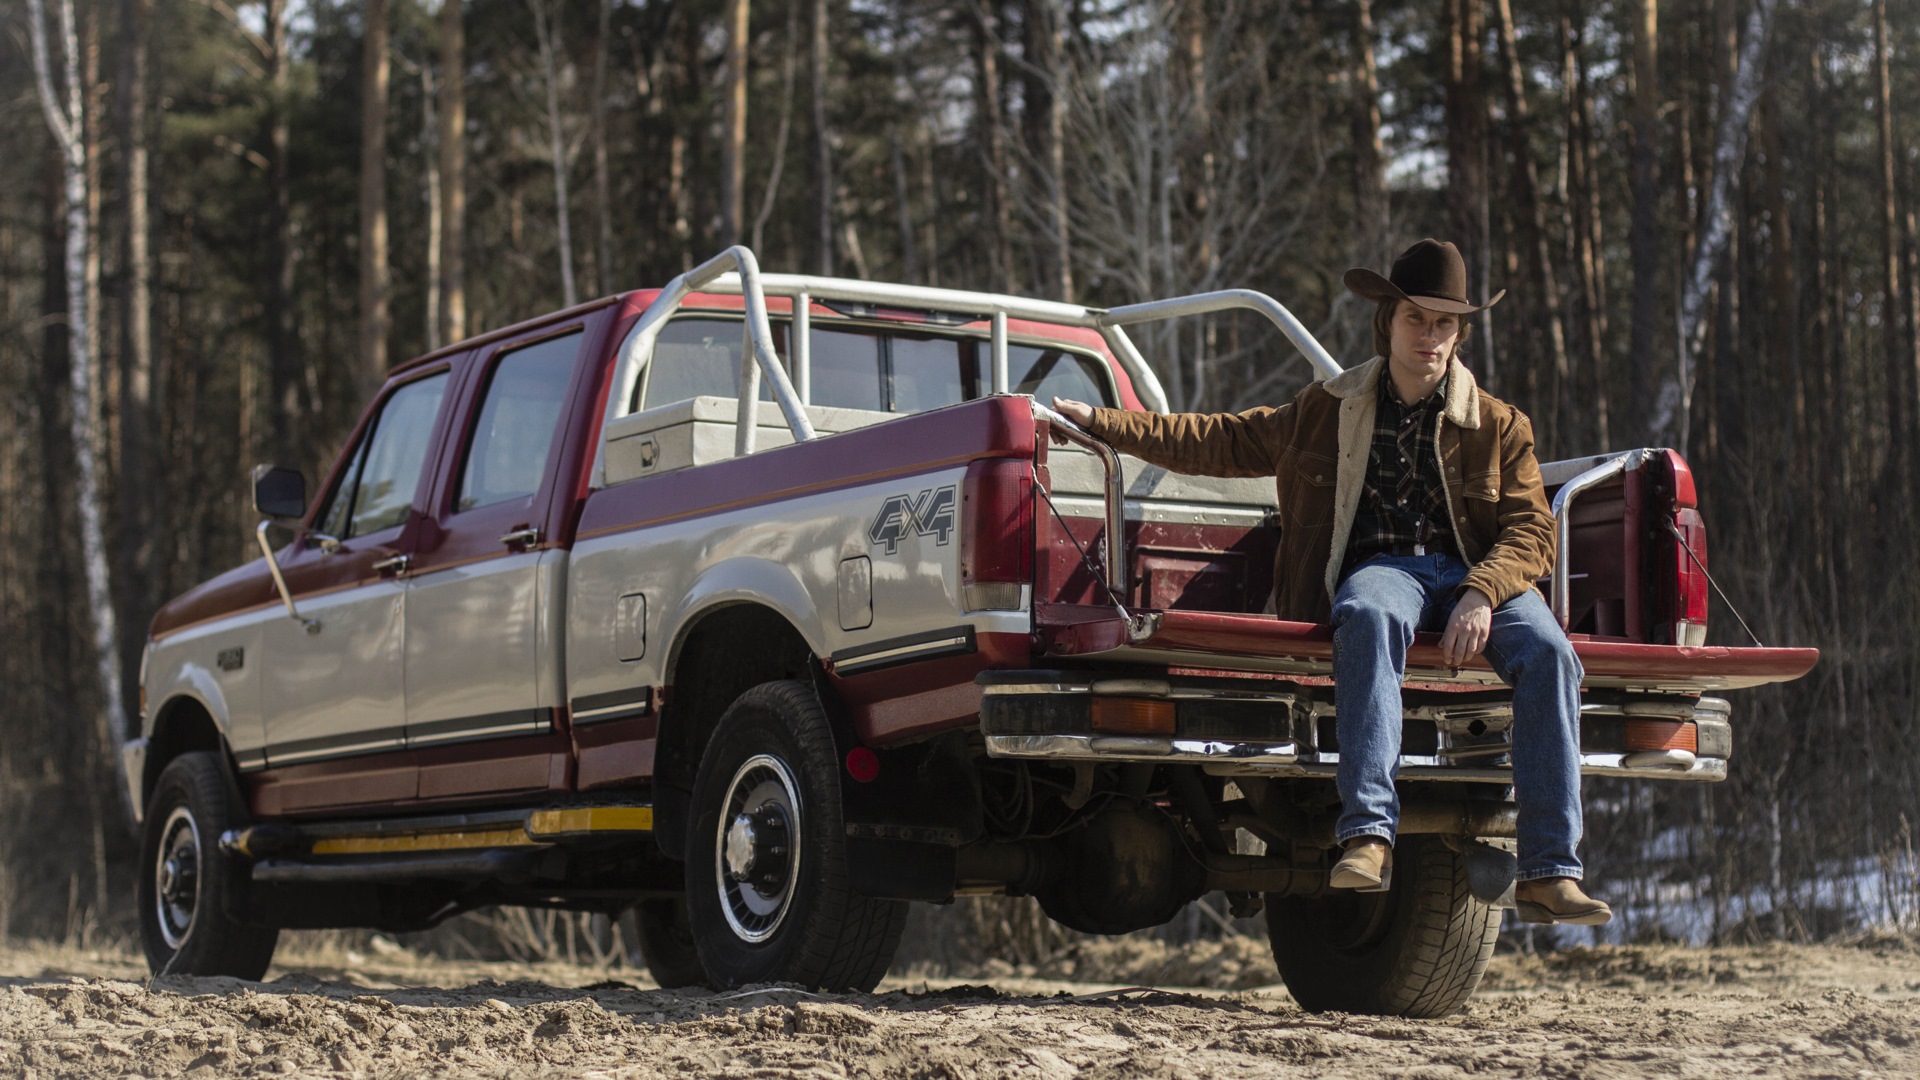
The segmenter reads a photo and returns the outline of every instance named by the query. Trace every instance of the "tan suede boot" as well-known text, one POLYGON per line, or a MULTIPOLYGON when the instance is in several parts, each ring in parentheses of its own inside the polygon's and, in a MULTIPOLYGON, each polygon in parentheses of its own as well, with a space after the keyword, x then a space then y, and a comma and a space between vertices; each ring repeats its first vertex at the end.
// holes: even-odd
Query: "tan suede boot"
POLYGON ((1522 923, 1561 923, 1589 926, 1603 925, 1611 920, 1611 906, 1585 894, 1573 878, 1557 877, 1518 882, 1515 889, 1517 916, 1522 923))
POLYGON ((1330 887, 1365 892, 1384 892, 1390 888, 1392 875, 1392 848, 1385 840, 1374 836, 1353 837, 1348 843, 1343 856, 1336 864, 1330 878, 1330 887))

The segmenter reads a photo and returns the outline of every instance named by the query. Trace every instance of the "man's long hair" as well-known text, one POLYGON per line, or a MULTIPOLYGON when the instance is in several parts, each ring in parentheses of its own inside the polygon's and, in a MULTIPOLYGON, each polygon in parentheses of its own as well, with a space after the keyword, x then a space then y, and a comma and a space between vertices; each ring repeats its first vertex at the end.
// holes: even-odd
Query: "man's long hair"
MULTIPOLYGON (((1401 302, 1398 298, 1389 298, 1379 302, 1373 317, 1374 344, 1376 356, 1390 357, 1392 320, 1401 302)), ((1450 360, 1457 356, 1471 335, 1472 324, 1467 316, 1459 316, 1459 330, 1450 360)))

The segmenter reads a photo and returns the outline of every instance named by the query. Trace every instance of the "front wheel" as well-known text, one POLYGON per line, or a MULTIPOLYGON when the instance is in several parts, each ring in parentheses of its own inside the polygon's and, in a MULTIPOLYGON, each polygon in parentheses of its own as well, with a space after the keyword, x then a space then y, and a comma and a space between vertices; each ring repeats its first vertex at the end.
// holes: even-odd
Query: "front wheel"
POLYGON ((1304 1009, 1428 1018, 1448 1015, 1463 1008, 1477 986, 1492 955, 1501 920, 1500 910, 1476 900, 1469 886, 1466 855, 1453 851, 1436 837, 1404 837, 1394 848, 1395 874, 1391 891, 1380 893, 1341 892, 1316 897, 1268 897, 1267 912, 1269 934, 1277 966, 1291 994, 1304 1009))
POLYGON ((783 680, 761 684, 742 694, 724 714, 704 754, 693 791, 693 819, 688 846, 688 915, 702 968, 716 986, 731 987, 760 982, 787 982, 835 990, 869 991, 885 975, 905 924, 906 903, 862 897, 851 888, 846 860, 837 753, 828 720, 815 691, 801 682, 783 680))
POLYGON ((232 793, 220 755, 196 751, 174 759, 161 774, 144 818, 138 896, 144 950, 154 975, 222 975, 251 980, 260 980, 272 960, 279 929, 248 924, 237 919, 232 910, 245 870, 217 846, 220 833, 241 822, 244 815, 232 793))

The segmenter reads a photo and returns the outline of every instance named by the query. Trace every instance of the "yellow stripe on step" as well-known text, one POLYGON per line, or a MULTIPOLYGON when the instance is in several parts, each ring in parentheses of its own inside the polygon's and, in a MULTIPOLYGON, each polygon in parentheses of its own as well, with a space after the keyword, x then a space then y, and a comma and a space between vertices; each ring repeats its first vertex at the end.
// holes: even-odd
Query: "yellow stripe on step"
POLYGON ((526 832, 537 840, 562 836, 598 833, 649 832, 653 830, 653 812, 651 807, 592 807, 535 811, 528 816, 526 832))
POLYGON ((416 834, 339 836, 315 841, 312 850, 313 855, 377 854, 526 846, 536 843, 522 828, 510 827, 478 831, 437 832, 416 834))

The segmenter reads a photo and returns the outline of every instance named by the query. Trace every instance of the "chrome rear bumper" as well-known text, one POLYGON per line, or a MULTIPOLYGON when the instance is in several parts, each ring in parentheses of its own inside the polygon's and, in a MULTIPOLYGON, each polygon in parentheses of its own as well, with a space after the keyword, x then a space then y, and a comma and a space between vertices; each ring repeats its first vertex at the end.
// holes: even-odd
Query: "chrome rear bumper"
MULTIPOLYGON (((1332 736, 1334 714, 1329 687, 1227 680, 1138 678, 1048 671, 1040 672, 990 672, 982 675, 982 726, 989 756, 1066 764, 1084 762, 1193 764, 1219 776, 1334 777, 1340 757, 1332 736), (1171 734, 1119 734, 1092 729, 1092 700, 1102 697, 1171 702, 1177 715, 1171 734)), ((1727 702, 1720 698, 1618 693, 1592 696, 1582 704, 1581 774, 1663 780, 1725 780, 1732 741, 1727 702), (1696 749, 1630 749, 1625 743, 1625 721, 1670 720, 1693 725, 1696 749)), ((1406 780, 1510 783, 1507 734, 1513 721, 1510 701, 1483 694, 1412 694, 1403 714, 1405 752, 1401 755, 1397 775, 1406 780)))

